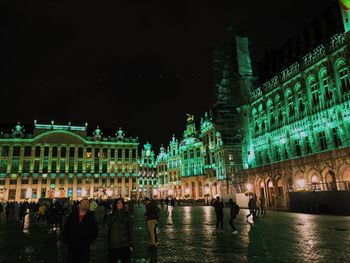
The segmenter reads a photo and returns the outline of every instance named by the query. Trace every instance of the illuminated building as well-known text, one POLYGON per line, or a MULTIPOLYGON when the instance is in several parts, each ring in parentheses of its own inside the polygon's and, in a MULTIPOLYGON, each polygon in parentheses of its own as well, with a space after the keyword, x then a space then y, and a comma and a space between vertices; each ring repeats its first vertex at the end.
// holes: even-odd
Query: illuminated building
POLYGON ((269 207, 289 207, 289 191, 324 191, 349 190, 350 182, 350 159, 349 155, 350 135, 350 86, 349 69, 350 61, 349 14, 336 3, 298 35, 276 51, 268 55, 262 62, 263 69, 260 73, 260 82, 240 108, 243 119, 244 142, 242 151, 244 170, 241 176, 246 176, 250 188, 259 196, 265 196, 269 207))
POLYGON ((87 126, 57 125, 53 122, 49 125, 39 124, 35 122, 33 132, 27 134, 19 123, 11 133, 2 133, 0 137, 0 200, 14 200, 18 201, 27 199, 36 201, 40 198, 67 197, 78 199, 85 197, 92 198, 123 197, 128 198, 137 197, 138 189, 137 181, 138 165, 137 160, 138 140, 133 138, 127 138, 120 128, 114 137, 103 137, 102 131, 97 127, 91 137, 87 135, 87 126))
MULTIPOLYGON (((220 133, 207 112, 204 116, 201 120, 201 130, 197 130, 193 115, 188 115, 186 127, 180 142, 173 136, 168 148, 166 152, 165 147, 161 147, 157 160, 158 192, 160 198, 165 198, 169 196, 182 199, 204 199, 219 196, 225 198, 233 195, 232 189, 227 182, 227 173, 231 173, 233 166, 230 164, 229 159, 225 160, 225 150, 220 133)), ((232 160, 233 156, 227 156, 232 160)))
POLYGON ((158 180, 157 181, 156 171, 157 169, 155 156, 154 151, 150 148, 152 148, 151 144, 148 143, 147 142, 141 152, 141 155, 139 161, 139 182, 138 180, 139 188, 139 197, 141 198, 148 197, 150 198, 155 197, 156 199, 157 195, 156 192, 158 180))

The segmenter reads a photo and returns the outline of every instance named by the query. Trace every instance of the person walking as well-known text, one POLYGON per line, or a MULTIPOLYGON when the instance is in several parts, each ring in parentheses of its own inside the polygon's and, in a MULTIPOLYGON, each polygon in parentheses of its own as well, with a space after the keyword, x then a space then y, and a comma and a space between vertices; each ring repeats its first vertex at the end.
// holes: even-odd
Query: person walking
POLYGON ((237 232, 237 230, 235 226, 234 227, 234 222, 240 210, 240 207, 232 200, 234 199, 229 199, 230 216, 230 220, 229 223, 233 230, 232 234, 236 234, 237 232))
POLYGON ((41 221, 41 219, 44 223, 45 221, 45 215, 46 207, 44 202, 40 204, 38 212, 37 223, 39 224, 41 221))
POLYGON ((215 206, 216 220, 216 230, 221 232, 222 234, 223 230, 223 212, 224 204, 222 200, 221 200, 219 196, 217 196, 215 201, 213 203, 214 208, 215 206))
POLYGON ((121 260, 121 263, 127 263, 131 262, 131 255, 133 244, 133 227, 131 215, 126 211, 124 202, 121 198, 116 201, 116 208, 113 213, 106 218, 105 227, 105 232, 106 236, 105 239, 108 258, 108 263, 115 263, 121 260))
POLYGON ((82 199, 80 202, 78 211, 73 211, 67 219, 66 223, 64 225, 62 234, 63 236, 63 241, 67 246, 68 250, 67 263, 90 263, 90 247, 92 243, 96 240, 98 232, 98 226, 95 217, 89 210, 89 199, 82 199))
POLYGON ((149 199, 150 198, 145 198, 145 202, 146 210, 145 216, 147 221, 147 225, 150 238, 150 240, 148 248, 156 248, 158 241, 157 233, 156 232, 156 228, 157 224, 160 219, 160 211, 158 207, 154 201, 149 199))
POLYGON ((250 213, 247 216, 246 214, 247 222, 250 223, 249 221, 249 217, 252 216, 254 221, 256 215, 255 214, 255 210, 256 202, 254 196, 250 196, 250 198, 248 202, 248 208, 250 213))

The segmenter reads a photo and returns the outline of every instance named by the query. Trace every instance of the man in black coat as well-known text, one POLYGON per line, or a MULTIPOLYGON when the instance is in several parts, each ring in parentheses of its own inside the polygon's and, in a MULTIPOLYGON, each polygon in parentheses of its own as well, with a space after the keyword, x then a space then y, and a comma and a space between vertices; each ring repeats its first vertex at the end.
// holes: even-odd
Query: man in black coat
POLYGON ((79 205, 79 211, 75 212, 75 211, 69 216, 64 226, 63 231, 63 242, 67 245, 68 249, 68 254, 67 263, 90 263, 90 246, 95 240, 97 236, 98 232, 98 226, 96 220, 94 216, 89 210, 89 199, 82 199, 79 205))
POLYGON ((222 200, 220 200, 220 197, 216 197, 216 199, 213 203, 214 208, 215 206, 216 220, 216 230, 219 231, 219 226, 220 228, 220 232, 223 232, 223 212, 224 204, 222 200))

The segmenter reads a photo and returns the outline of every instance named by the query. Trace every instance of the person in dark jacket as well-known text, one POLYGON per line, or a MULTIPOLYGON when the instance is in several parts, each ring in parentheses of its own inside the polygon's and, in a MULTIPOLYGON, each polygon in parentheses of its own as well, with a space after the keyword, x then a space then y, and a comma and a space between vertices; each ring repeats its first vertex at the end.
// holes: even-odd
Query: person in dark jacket
POLYGON ((96 220, 94 216, 89 210, 89 199, 82 199, 79 205, 79 211, 73 211, 69 217, 68 217, 63 229, 63 242, 67 245, 68 249, 68 254, 67 263, 90 263, 90 246, 95 240, 97 236, 98 232, 98 226, 96 220))
POLYGON ((220 231, 223 232, 223 212, 224 204, 222 200, 221 201, 219 195, 213 203, 214 208, 215 206, 216 220, 216 230, 219 230, 220 227, 220 231))
POLYGON ((149 198, 145 198, 145 203, 146 211, 145 216, 147 221, 147 225, 150 238, 149 248, 156 248, 157 244, 157 239, 156 228, 157 224, 160 219, 160 211, 156 203, 152 200, 152 202, 149 198))
POLYGON ((236 234, 237 233, 237 229, 235 227, 233 223, 237 216, 239 212, 240 208, 233 200, 234 199, 229 199, 230 216, 230 221, 229 223, 233 230, 232 234, 236 234))
POLYGON ((105 223, 105 231, 106 237, 105 237, 107 253, 108 257, 108 262, 113 263, 118 262, 119 258, 122 263, 127 263, 131 262, 131 255, 133 243, 133 226, 131 216, 125 209, 125 205, 122 199, 118 199, 116 203, 116 208, 113 214, 108 216, 105 223))

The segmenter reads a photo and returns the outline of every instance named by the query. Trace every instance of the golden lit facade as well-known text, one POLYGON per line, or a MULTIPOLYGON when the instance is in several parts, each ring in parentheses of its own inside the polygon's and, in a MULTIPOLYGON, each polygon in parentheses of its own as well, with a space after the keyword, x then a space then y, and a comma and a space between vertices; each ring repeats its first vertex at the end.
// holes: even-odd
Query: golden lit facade
POLYGON ((32 134, 26 134, 23 128, 18 124, 12 133, 0 135, 0 200, 13 200, 17 201, 30 200, 36 201, 42 198, 59 198, 68 197, 74 200, 84 198, 103 198, 122 197, 127 198, 138 198, 138 187, 137 180, 138 168, 137 157, 139 144, 136 138, 126 138, 124 133, 120 128, 114 137, 103 137, 101 131, 97 126, 91 138, 87 134, 87 124, 83 126, 57 125, 53 122, 49 125, 38 124, 35 122, 32 134))

